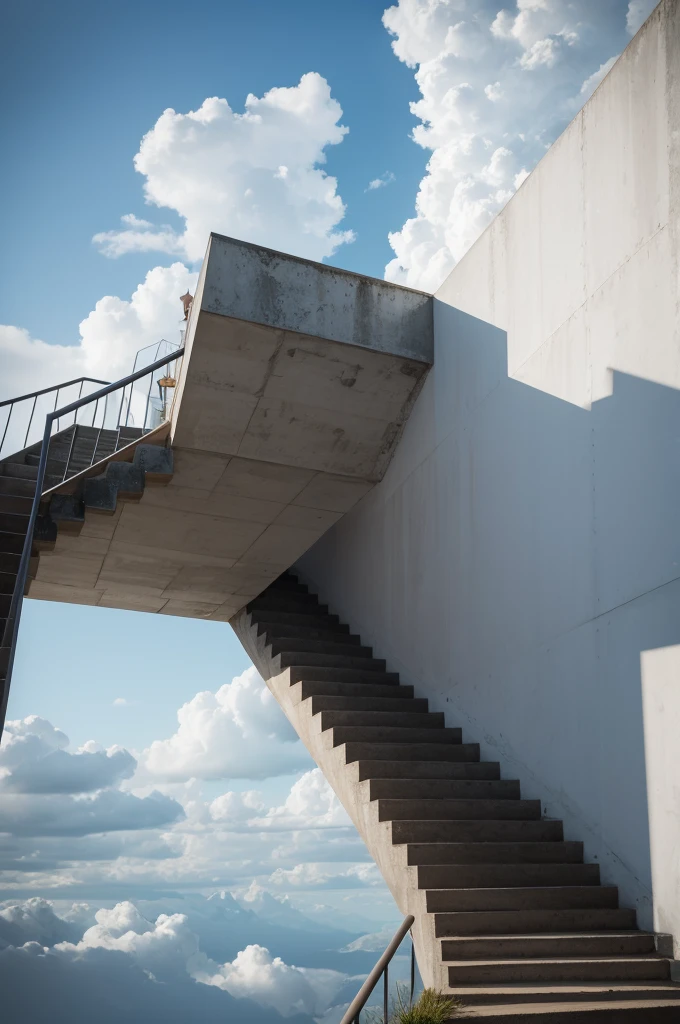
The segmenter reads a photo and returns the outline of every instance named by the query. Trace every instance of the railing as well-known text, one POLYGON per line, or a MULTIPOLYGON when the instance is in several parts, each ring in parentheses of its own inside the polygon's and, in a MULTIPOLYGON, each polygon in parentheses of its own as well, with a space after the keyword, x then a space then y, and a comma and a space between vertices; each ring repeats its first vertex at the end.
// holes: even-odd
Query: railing
MULTIPOLYGON (((389 965, 401 943, 409 932, 415 920, 414 916, 408 915, 404 920, 380 958, 343 1016, 340 1024, 360 1024, 360 1015, 381 977, 383 977, 383 1006, 384 1024, 388 1024, 389 1016, 389 965)), ((415 985, 415 952, 412 940, 411 947, 410 999, 412 1003, 415 985)))
MULTIPOLYGON (((4 724, 22 606, 35 530, 42 498, 54 422, 74 413, 74 435, 77 428, 77 415, 79 410, 90 403, 96 403, 95 410, 104 399, 106 409, 108 397, 120 390, 125 397, 126 389, 145 376, 176 361, 185 354, 182 347, 170 356, 166 356, 122 379, 106 386, 59 409, 55 408, 46 416, 38 466, 35 490, 17 576, 3 633, 1 647, 8 651, 6 676, 0 702, 0 736, 4 724)), ((128 404, 133 400, 129 397, 128 404)))
MULTIPOLYGON (((0 442, 0 459, 2 455, 11 421, 16 407, 33 400, 28 419, 23 442, 19 444, 19 448, 27 447, 32 424, 35 414, 38 399, 46 395, 55 393, 53 412, 57 409, 60 393, 79 384, 78 399, 82 397, 83 386, 87 383, 107 386, 111 382, 88 377, 81 377, 60 384, 32 392, 28 394, 0 402, 0 409, 8 409, 7 417, 0 442)), ((23 428, 19 429, 19 438, 23 432, 23 428)), ((12 450, 16 451, 17 447, 15 442, 12 450)), ((28 414, 28 405, 25 410, 28 414)))

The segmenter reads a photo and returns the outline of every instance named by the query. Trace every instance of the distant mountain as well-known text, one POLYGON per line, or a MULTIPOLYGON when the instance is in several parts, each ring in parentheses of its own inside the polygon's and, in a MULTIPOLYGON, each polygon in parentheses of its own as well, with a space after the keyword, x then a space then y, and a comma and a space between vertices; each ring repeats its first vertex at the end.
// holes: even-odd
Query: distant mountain
POLYGON ((336 929, 331 925, 309 920, 286 901, 282 902, 267 892, 253 901, 239 901, 224 889, 207 897, 198 894, 176 895, 166 899, 134 901, 142 915, 153 921, 161 914, 181 913, 187 916, 191 930, 198 934, 201 950, 210 958, 220 963, 231 961, 249 944, 263 945, 275 956, 281 957, 286 963, 298 966, 330 969, 352 974, 368 973, 375 961, 375 953, 361 950, 341 954, 341 950, 360 938, 360 933, 336 929))

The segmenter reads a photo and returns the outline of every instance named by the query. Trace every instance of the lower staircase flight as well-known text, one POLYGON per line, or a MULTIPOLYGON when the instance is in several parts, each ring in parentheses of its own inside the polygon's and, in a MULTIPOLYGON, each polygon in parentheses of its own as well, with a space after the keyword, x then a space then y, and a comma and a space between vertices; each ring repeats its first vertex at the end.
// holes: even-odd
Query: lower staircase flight
POLYGON ((382 873, 402 913, 414 915, 413 935, 423 984, 457 996, 466 1006, 459 1020, 488 1019, 494 1024, 551 1021, 655 1024, 658 1020, 680 1023, 680 986, 670 980, 670 961, 657 950, 654 935, 637 930, 635 910, 619 907, 617 887, 600 884, 599 865, 583 863, 583 843, 564 840, 562 821, 542 817, 540 800, 522 800, 519 781, 502 779, 498 762, 481 762, 479 744, 463 740, 461 729, 446 726, 443 713, 435 712, 379 658, 289 572, 280 577, 231 621, 236 633, 355 824, 382 873))

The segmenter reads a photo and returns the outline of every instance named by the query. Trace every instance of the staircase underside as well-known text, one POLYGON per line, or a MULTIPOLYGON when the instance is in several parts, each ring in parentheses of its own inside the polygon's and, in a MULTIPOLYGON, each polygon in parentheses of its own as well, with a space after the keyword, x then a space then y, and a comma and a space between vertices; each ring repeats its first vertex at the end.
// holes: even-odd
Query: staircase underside
POLYGON ((599 865, 583 863, 583 843, 564 840, 562 822, 542 817, 540 801, 521 799, 519 781, 502 779, 498 762, 481 762, 479 746, 445 723, 443 714, 429 712, 427 704, 354 635, 289 573, 275 581, 231 621, 237 635, 355 824, 382 873, 402 913, 416 916, 413 930, 419 967, 424 983, 457 995, 466 1004, 462 1018, 501 1021, 637 1022, 680 1021, 680 986, 671 983, 669 960, 658 952, 654 935, 637 930, 635 910, 619 907, 617 888, 601 884, 599 865))
POLYGON ((431 362, 433 349, 433 303, 430 295, 212 235, 191 310, 169 431, 175 469, 166 486, 119 493, 117 505, 87 506, 83 520, 62 518, 53 552, 42 559, 28 593, 35 598, 226 621, 302 555, 382 478, 431 362))

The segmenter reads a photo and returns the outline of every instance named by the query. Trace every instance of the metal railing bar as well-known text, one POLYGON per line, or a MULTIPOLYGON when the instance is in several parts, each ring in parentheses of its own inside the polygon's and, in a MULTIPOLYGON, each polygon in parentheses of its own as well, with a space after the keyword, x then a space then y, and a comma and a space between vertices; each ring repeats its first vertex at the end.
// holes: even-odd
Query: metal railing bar
MULTIPOLYGON (((16 647, 16 643, 35 529, 38 517, 42 496, 53 424, 55 420, 78 410, 81 406, 102 399, 163 365, 166 357, 145 368, 116 382, 107 384, 96 392, 81 398, 58 410, 54 410, 46 416, 34 495, 15 585, 3 632, 1 646, 9 649, 7 668, 2 695, 0 697, 0 736, 4 724, 16 647)), ((184 353, 184 348, 177 352, 178 357, 184 353)), ((46 389, 45 393, 55 389, 46 389)))
MULTIPOLYGON (((65 465, 64 475, 62 479, 62 482, 66 480, 68 476, 68 470, 76 440, 78 426, 76 422, 74 421, 73 433, 65 465)), ((77 409, 74 415, 77 416, 77 409)))
POLYGON ((0 442, 0 452, 4 444, 8 428, 12 413, 14 409, 14 405, 11 405, 5 426, 4 432, 3 433, 2 442, 0 442))
POLYGON ((34 398, 33 404, 25 436, 24 443, 24 447, 26 447, 28 443, 28 438, 32 421, 35 411, 38 396, 36 395, 34 398))
POLYGON ((108 385, 110 382, 88 377, 82 377, 43 389, 28 393, 22 396, 8 399, 0 402, 0 408, 21 402, 31 398, 36 397, 66 388, 82 382, 90 382, 104 385, 108 385))
MULTIPOLYGON (((408 933, 415 920, 414 915, 408 915, 404 920, 356 995, 342 1018, 340 1024, 355 1024, 360 1014, 383 973, 389 964, 401 943, 408 933)), ((387 996, 387 982, 385 988, 385 999, 387 996)), ((384 1020, 387 1021, 387 1014, 384 1020)))
POLYGON ((104 410, 102 419, 102 423, 98 431, 98 432, 93 449, 90 466, 94 465, 96 455, 100 442, 102 432, 105 428, 108 400, 108 394, 105 398, 104 410))

